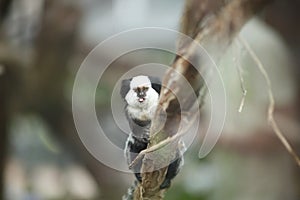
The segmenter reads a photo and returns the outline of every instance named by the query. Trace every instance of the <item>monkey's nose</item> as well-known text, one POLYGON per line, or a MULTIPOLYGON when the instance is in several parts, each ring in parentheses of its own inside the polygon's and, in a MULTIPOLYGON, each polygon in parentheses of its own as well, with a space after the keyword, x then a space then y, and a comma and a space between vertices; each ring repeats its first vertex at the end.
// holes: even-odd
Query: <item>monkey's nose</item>
POLYGON ((145 96, 146 96, 144 92, 140 92, 136 95, 138 96, 138 100, 140 103, 144 102, 145 98, 145 96))
POLYGON ((139 92, 138 95, 140 97, 144 97, 145 96, 145 92, 139 92))

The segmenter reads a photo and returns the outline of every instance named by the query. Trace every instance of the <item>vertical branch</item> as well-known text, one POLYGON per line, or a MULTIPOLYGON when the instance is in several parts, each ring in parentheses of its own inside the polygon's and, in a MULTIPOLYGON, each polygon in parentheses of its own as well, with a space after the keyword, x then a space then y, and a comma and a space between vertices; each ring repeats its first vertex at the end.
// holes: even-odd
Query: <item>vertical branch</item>
POLYGON ((12 2, 12 0, 0 0, 0 24, 1 24, 9 12, 12 2))
POLYGON ((5 198, 4 197, 4 170, 6 157, 7 143, 7 135, 8 137, 7 128, 7 124, 8 118, 7 120, 8 115, 7 110, 7 100, 8 96, 7 87, 6 87, 8 83, 7 76, 4 72, 5 69, 4 66, 0 65, 0 139, 0 189, 0 200, 5 198))
MULTIPOLYGON (((177 132, 179 124, 181 120, 181 112, 189 112, 195 102, 189 101, 192 93, 200 94, 197 92, 204 86, 201 81, 201 77, 193 66, 187 61, 196 57, 195 50, 198 43, 184 43, 187 41, 179 41, 179 51, 180 55, 174 61, 170 70, 165 75, 163 79, 163 84, 169 88, 162 88, 161 95, 159 101, 159 106, 156 111, 152 124, 150 133, 151 139, 148 148, 151 148, 167 138, 174 136, 177 132), (194 91, 188 91, 182 87, 182 76, 188 81, 194 91), (177 97, 184 97, 184 105, 179 105, 177 97), (167 117, 165 123, 162 123, 161 116, 163 115, 167 117), (163 127, 158 132, 158 127, 163 127)), ((217 44, 217 48, 211 48, 216 51, 210 51, 209 53, 218 58, 221 51, 225 50, 232 40, 249 18, 266 5, 271 0, 232 0, 225 4, 216 4, 217 6, 212 6, 213 10, 209 11, 208 1, 190 1, 186 4, 185 15, 182 20, 184 24, 182 30, 190 35, 194 40, 200 44, 204 44, 209 48, 217 44), (203 13, 197 16, 198 10, 194 10, 192 15, 193 3, 195 5, 200 4, 194 8, 200 9, 199 13, 203 13), (204 8, 205 13, 201 12, 201 8, 204 8)), ((170 161, 174 156, 174 145, 170 145, 170 149, 159 152, 154 155, 150 154, 146 154, 143 160, 142 173, 143 181, 137 187, 134 194, 134 200, 146 200, 151 199, 158 200, 163 199, 165 190, 160 190, 159 186, 164 179, 168 167, 164 167, 158 170, 152 170, 163 161, 170 161)))
POLYGON ((0 200, 4 199, 4 174, 6 159, 7 159, 8 139, 9 134, 8 129, 10 117, 13 105, 12 99, 15 94, 15 85, 19 83, 17 79, 19 79, 18 74, 16 74, 16 70, 20 64, 16 62, 7 57, 1 57, 0 60, 0 200))
MULTIPOLYGON (((7 90, 8 80, 7 75, 5 71, 6 69, 4 65, 0 61, 0 200, 4 199, 4 171, 6 158, 7 146, 8 135, 7 128, 8 117, 7 106, 8 91, 7 90)), ((10 6, 12 2, 12 0, 0 0, 0 39, 2 39, 1 36, 2 32, 1 31, 2 26, 1 26, 5 18, 9 12, 10 6)))

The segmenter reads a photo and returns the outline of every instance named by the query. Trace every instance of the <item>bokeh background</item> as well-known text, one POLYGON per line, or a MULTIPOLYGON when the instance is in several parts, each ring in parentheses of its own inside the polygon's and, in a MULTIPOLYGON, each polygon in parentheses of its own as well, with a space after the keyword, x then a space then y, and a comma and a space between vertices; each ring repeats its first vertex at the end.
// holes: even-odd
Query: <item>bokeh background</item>
MULTIPOLYGON (((76 73, 84 59, 97 44, 114 34, 133 28, 151 26, 178 30, 184 2, 180 0, 153 1, 147 0, 84 0, 0 0, 0 175, 0 199, 11 200, 27 200, 100 199, 109 200, 120 199, 134 179, 132 175, 113 170, 97 161, 85 148, 80 141, 73 122, 71 105, 72 95, 72 88, 76 73)), ((169 200, 253 200, 300 200, 300 170, 269 127, 267 121, 267 109, 268 103, 266 82, 256 66, 243 47, 235 41, 220 63, 220 67, 226 87, 228 112, 225 126, 220 139, 212 152, 204 159, 198 159, 198 151, 205 132, 200 131, 199 136, 185 154, 185 165, 165 197, 169 200), (242 96, 240 81, 236 65, 240 65, 248 93, 243 111, 239 114, 238 109, 242 96)), ((300 72, 300 2, 296 0, 277 0, 244 27, 241 34, 248 41, 264 64, 272 82, 276 103, 276 119, 279 125, 296 150, 300 154, 300 82, 299 78, 300 72)), ((169 65, 174 57, 171 53, 152 50, 141 50, 119 57, 106 71, 99 84, 96 96, 96 109, 106 131, 114 133, 110 139, 122 149, 127 135, 116 129, 113 121, 108 117, 111 113, 110 104, 112 91, 118 79, 129 70, 141 64, 153 62, 169 65)), ((201 130, 205 130, 209 122, 209 97, 201 115, 201 130)), ((161 38, 162 43, 176 43, 176 38, 161 38)), ((102 55, 94 62, 99 62, 108 55, 102 55)))

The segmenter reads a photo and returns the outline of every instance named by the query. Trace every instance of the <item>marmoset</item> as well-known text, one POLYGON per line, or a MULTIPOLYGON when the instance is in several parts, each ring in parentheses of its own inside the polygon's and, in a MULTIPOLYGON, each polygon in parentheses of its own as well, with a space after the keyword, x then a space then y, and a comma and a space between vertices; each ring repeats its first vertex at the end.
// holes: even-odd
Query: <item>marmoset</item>
MULTIPOLYGON (((124 152, 129 166, 132 162, 141 151, 147 148, 149 142, 149 138, 151 122, 154 116, 154 112, 158 104, 159 97, 161 88, 161 83, 160 79, 156 77, 146 76, 141 75, 129 79, 123 80, 122 83, 120 93, 126 104, 125 108, 125 112, 131 131, 126 142, 125 148, 124 152)), ((160 186, 161 189, 167 188, 171 185, 171 180, 177 175, 180 169, 183 164, 182 152, 178 151, 176 158, 168 167, 165 179, 160 186)), ((142 159, 140 159, 133 167, 132 169, 135 174, 137 180, 140 182, 142 181, 141 173, 140 172, 142 164, 142 159)))

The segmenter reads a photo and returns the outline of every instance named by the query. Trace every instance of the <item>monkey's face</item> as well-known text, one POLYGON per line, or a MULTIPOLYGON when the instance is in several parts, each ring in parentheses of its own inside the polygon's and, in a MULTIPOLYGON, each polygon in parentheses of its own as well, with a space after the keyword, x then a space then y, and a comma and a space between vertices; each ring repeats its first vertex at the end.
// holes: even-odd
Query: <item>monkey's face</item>
POLYGON ((143 103, 145 100, 147 96, 147 92, 149 89, 149 87, 145 86, 140 86, 142 87, 137 87, 133 89, 136 94, 138 102, 141 103, 143 103))
POLYGON ((133 107, 146 108, 147 108, 158 105, 157 104, 159 94, 151 87, 151 83, 148 77, 144 76, 139 76, 134 78, 133 78, 130 84, 130 89, 125 98, 128 104, 129 105, 133 107))

